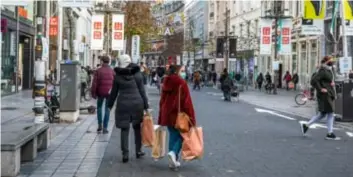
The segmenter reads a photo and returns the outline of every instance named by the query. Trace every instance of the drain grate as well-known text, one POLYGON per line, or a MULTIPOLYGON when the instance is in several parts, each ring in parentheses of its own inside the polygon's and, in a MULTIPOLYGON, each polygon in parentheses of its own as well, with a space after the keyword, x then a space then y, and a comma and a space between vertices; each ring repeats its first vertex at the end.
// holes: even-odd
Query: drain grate
POLYGON ((13 107, 2 107, 1 110, 15 110, 19 108, 13 107))

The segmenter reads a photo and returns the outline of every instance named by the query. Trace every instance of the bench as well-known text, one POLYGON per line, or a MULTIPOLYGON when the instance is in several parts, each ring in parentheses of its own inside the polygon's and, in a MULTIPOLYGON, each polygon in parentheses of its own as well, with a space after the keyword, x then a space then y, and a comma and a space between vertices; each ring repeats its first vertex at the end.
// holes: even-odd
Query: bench
POLYGON ((13 177, 17 175, 20 170, 21 162, 25 162, 32 161, 36 158, 38 150, 43 150, 48 148, 50 140, 49 124, 45 123, 41 124, 34 124, 33 121, 20 121, 7 125, 2 125, 1 134, 1 176, 6 176, 13 177))

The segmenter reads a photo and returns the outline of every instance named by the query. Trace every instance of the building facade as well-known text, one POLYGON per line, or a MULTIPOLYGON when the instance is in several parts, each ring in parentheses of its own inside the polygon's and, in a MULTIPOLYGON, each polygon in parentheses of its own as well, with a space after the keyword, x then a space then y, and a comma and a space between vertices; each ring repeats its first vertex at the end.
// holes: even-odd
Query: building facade
POLYGON ((28 89, 32 87, 32 81, 34 61, 34 47, 35 25, 34 21, 35 17, 36 2, 28 2, 26 6, 1 6, 1 40, 2 44, 1 51, 1 88, 1 96, 12 94, 24 89, 28 89))
POLYGON ((254 79, 254 75, 256 75, 255 61, 255 57, 259 50, 259 22, 261 15, 261 4, 256 1, 232 1, 229 5, 231 9, 230 12, 230 24, 229 26, 230 36, 236 38, 236 56, 229 56, 228 72, 240 73, 245 76, 251 81, 254 79))

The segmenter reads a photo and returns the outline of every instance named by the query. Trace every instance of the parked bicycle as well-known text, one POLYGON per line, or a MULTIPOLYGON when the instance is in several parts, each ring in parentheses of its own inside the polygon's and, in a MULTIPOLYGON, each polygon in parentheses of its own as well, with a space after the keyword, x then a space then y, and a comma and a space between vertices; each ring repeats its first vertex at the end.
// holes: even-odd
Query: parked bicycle
POLYGON ((315 101, 315 99, 312 95, 311 90, 310 92, 310 87, 306 87, 303 91, 295 96, 295 100, 296 104, 302 106, 300 105, 304 105, 308 102, 306 101, 315 101))
POLYGON ((56 89, 56 85, 54 84, 48 84, 47 89, 47 95, 45 98, 45 105, 48 112, 48 117, 49 123, 54 123, 55 121, 55 119, 59 119, 58 115, 60 106, 59 98, 58 97, 58 93, 56 89))

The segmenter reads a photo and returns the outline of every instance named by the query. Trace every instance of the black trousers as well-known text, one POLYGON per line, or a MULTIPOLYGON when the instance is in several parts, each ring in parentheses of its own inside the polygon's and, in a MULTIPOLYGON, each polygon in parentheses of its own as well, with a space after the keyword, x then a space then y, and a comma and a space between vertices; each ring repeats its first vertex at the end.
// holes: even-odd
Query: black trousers
POLYGON ((82 99, 85 95, 85 91, 87 87, 87 83, 86 82, 82 82, 81 85, 81 97, 82 99))
MULTIPOLYGON (((122 128, 121 131, 121 150, 124 156, 129 154, 129 136, 130 128, 122 128)), ((136 153, 141 151, 142 144, 141 133, 141 124, 136 124, 138 125, 133 125, 135 140, 135 151, 136 153)))

